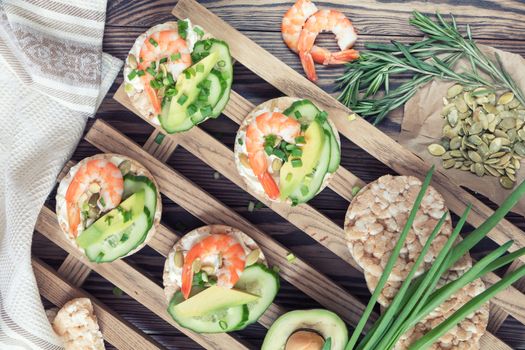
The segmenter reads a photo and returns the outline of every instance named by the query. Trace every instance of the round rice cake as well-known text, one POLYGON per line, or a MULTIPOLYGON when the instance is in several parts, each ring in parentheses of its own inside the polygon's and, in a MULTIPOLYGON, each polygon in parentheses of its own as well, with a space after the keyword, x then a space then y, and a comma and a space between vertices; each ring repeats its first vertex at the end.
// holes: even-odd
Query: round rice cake
MULTIPOLYGON (((242 122, 236 136, 236 141, 234 147, 234 157, 238 173, 241 175, 249 189, 256 194, 262 196, 270 201, 277 202, 282 202, 279 198, 275 200, 270 198, 263 189, 263 187, 251 168, 244 166, 240 159, 240 154, 247 154, 246 143, 245 139, 248 126, 253 123, 256 117, 267 112, 283 112, 295 102, 302 99, 293 97, 283 96, 284 97, 275 98, 264 102, 255 107, 245 118, 242 122)), ((326 187, 333 176, 333 174, 327 172, 323 180, 322 184, 317 193, 320 193, 326 187)), ((271 164, 274 158, 278 158, 274 155, 269 156, 269 171, 278 185, 279 179, 278 173, 274 174, 271 164)), ((328 116, 327 120, 335 135, 339 148, 341 147, 340 138, 335 126, 328 116)), ((287 204, 292 204, 291 200, 287 199, 287 204)))
MULTIPOLYGON (((154 215, 153 224, 148 232, 145 240, 137 247, 119 259, 129 256, 143 248, 151 239, 155 233, 160 221, 162 213, 162 202, 158 185, 150 171, 141 164, 135 160, 123 155, 110 153, 104 153, 85 158, 72 167, 66 176, 61 180, 57 190, 56 199, 56 211, 58 222, 68 241, 75 247, 84 254, 84 249, 79 246, 74 235, 71 230, 68 220, 67 209, 67 204, 65 198, 68 188, 72 180, 79 169, 90 160, 98 159, 108 161, 114 164, 118 167, 125 161, 129 163, 129 170, 126 174, 132 174, 136 176, 146 176, 155 186, 157 194, 156 209, 154 215)), ((77 236, 81 234, 85 228, 82 219, 78 229, 77 236)), ((105 214, 106 213, 100 213, 99 217, 105 214)), ((80 202, 79 204, 80 208, 82 206, 80 202)))
MULTIPOLYGON (((399 236, 405 225, 409 214, 421 187, 421 181, 414 177, 386 175, 364 187, 354 199, 347 212, 345 220, 345 230, 350 251, 356 261, 363 269, 368 288, 374 290, 399 236)), ((378 301, 382 306, 388 306, 393 299, 415 262, 433 229, 443 214, 447 212, 447 218, 440 232, 433 241, 421 267, 417 270, 416 277, 429 268, 452 232, 452 224, 442 196, 433 188, 429 186, 392 273, 379 296, 378 301)), ((484 291, 484 285, 480 280, 476 280, 459 291, 399 339, 396 349, 406 349, 411 343, 436 326, 476 295, 484 291)), ((430 348, 435 349, 479 349, 479 339, 484 332, 488 321, 488 304, 485 305, 461 322, 430 348)), ((473 265, 471 258, 467 253, 449 270, 439 282, 438 287, 456 279, 473 265)))
MULTIPOLYGON (((182 267, 175 266, 175 254, 181 251, 184 259, 191 248, 203 239, 214 234, 226 234, 235 238, 242 246, 247 257, 253 251, 258 249, 259 253, 257 260, 254 260, 253 263, 261 263, 267 266, 266 259, 262 251, 254 240, 246 234, 238 229, 224 225, 210 225, 194 229, 186 234, 180 239, 175 244, 168 255, 164 265, 163 278, 164 293, 168 302, 172 299, 174 294, 181 289, 182 267)), ((219 257, 209 257, 205 260, 202 260, 202 265, 212 266, 216 269, 220 264, 219 257)))

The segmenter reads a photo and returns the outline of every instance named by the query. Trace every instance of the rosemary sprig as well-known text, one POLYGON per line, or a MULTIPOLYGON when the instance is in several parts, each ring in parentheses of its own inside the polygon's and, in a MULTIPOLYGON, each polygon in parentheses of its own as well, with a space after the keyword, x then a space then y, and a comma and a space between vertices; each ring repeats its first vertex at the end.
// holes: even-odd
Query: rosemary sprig
POLYGON ((344 75, 336 80, 341 91, 339 100, 361 116, 373 118, 373 123, 377 124, 392 110, 404 104, 417 92, 418 88, 435 78, 457 82, 465 86, 477 87, 482 86, 491 87, 495 90, 510 90, 522 104, 525 104, 525 96, 517 84, 503 67, 499 54, 492 59, 482 52, 472 38, 470 27, 466 26, 466 37, 461 34, 452 15, 450 24, 439 13, 435 21, 415 10, 409 22, 426 35, 426 39, 406 45, 393 41, 389 44, 368 44, 358 60, 348 63, 344 75), (394 89, 390 88, 390 77, 407 73, 413 77, 394 89), (469 67, 463 67, 459 73, 453 70, 457 60, 463 57, 469 60, 469 67), (485 73, 490 79, 484 78, 479 72, 485 73), (384 91, 380 91, 382 86, 384 91))

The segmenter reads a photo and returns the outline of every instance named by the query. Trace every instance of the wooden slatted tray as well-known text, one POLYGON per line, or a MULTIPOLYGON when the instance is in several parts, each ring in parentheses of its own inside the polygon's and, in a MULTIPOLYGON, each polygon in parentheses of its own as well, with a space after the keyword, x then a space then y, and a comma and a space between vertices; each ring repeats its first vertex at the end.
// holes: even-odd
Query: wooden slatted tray
MULTIPOLYGON (((167 135, 159 142, 160 129, 156 128, 142 148, 105 122, 96 121, 84 138, 101 151, 123 154, 135 159, 147 167, 157 180, 161 193, 207 224, 219 223, 235 226, 248 234, 261 246, 271 265, 279 267, 281 277, 327 308, 335 311, 352 326, 356 324, 364 307, 360 301, 300 258, 291 263, 286 260, 289 250, 165 163, 179 145, 260 201, 356 269, 361 270, 349 254, 345 241, 343 229, 308 204, 291 207, 284 204, 272 203, 250 191, 236 170, 232 150, 198 127, 181 134, 167 135)), ((232 57, 287 95, 311 99, 328 112, 341 134, 387 165, 398 173, 423 177, 429 167, 418 157, 359 117, 351 121, 347 118, 352 112, 309 81, 193 0, 180 0, 172 13, 179 18, 189 18, 215 36, 229 42, 232 57)), ((207 349, 245 349, 254 347, 229 334, 198 335, 177 325, 166 312, 166 304, 161 287, 140 271, 125 261, 118 261, 108 264, 92 264, 68 243, 60 229, 53 211, 44 206, 35 229, 69 253, 57 272, 34 257, 33 263, 42 296, 59 306, 72 297, 87 294, 79 288, 92 270, 114 284, 158 316, 207 349)), ((94 300, 105 339, 119 349, 154 349, 162 347, 149 337, 123 320, 101 303, 94 300)), ((448 207, 455 213, 461 213, 468 202, 474 205, 468 221, 474 226, 479 225, 493 211, 457 185, 444 174, 436 173, 432 185, 445 196, 448 207)), ((514 287, 510 287, 492 299, 490 331, 494 333, 509 314, 525 325, 525 295, 514 287)), ((352 198, 351 190, 353 186, 363 186, 365 182, 341 166, 328 187, 349 202, 352 198)), ((519 229, 507 221, 503 221, 489 235, 498 245, 512 238, 516 243, 511 250, 525 246, 525 237, 519 229)), ((233 90, 230 100, 223 113, 238 125, 254 106, 233 90)), ((162 224, 149 245, 161 255, 165 257, 179 236, 162 224)), ((511 349, 507 345, 488 331, 482 338, 482 349, 511 349)), ((276 318, 286 310, 274 303, 258 322, 268 328, 276 318)), ((132 106, 121 85, 114 98, 147 122, 132 106)), ((496 275, 491 273, 483 279, 489 285, 501 279, 496 275)), ((61 176, 72 166, 71 161, 64 169, 61 176)), ((510 267, 516 268, 521 262, 510 267)))

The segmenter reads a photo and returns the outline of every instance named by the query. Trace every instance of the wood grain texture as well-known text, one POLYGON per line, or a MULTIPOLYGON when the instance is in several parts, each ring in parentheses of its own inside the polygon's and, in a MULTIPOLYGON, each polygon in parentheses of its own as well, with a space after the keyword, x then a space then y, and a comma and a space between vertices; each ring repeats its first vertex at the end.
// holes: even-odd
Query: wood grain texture
POLYGON ((74 298, 81 297, 85 297, 90 299, 93 305, 95 314, 97 317, 101 331, 105 340, 114 346, 120 349, 126 350, 141 349, 147 350, 162 349, 163 347, 148 336, 124 320, 95 298, 82 290, 69 283, 49 266, 37 258, 33 257, 32 263, 35 276, 41 295, 58 307, 62 307, 66 302, 74 298))
POLYGON ((91 269, 71 255, 68 255, 57 271, 59 275, 76 287, 80 287, 88 277, 91 271, 91 269))

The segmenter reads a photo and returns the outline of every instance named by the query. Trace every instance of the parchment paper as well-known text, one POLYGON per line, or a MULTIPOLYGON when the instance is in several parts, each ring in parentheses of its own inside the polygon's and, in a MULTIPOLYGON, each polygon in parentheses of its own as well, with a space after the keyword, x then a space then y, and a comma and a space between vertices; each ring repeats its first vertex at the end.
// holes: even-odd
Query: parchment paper
MULTIPOLYGON (((432 143, 439 143, 442 136, 442 128, 445 122, 441 114, 443 106, 443 98, 446 94, 448 88, 455 83, 435 79, 430 83, 424 86, 405 105, 402 127, 398 142, 407 147, 424 159, 446 174, 452 182, 470 189, 483 195, 498 205, 510 194, 511 190, 504 189, 499 183, 498 178, 487 175, 480 177, 469 172, 455 169, 443 169, 441 157, 432 156, 427 150, 427 146, 432 143)), ((525 91, 525 59, 519 55, 489 47, 482 47, 482 50, 492 55, 497 51, 500 56, 504 66, 519 86, 525 91)), ((513 212, 525 215, 525 199, 523 199, 514 207, 513 212)), ((516 174, 518 185, 525 177, 525 161, 522 161, 520 170, 516 174)), ((456 70, 460 70, 468 64, 461 60, 456 66, 456 70)))

